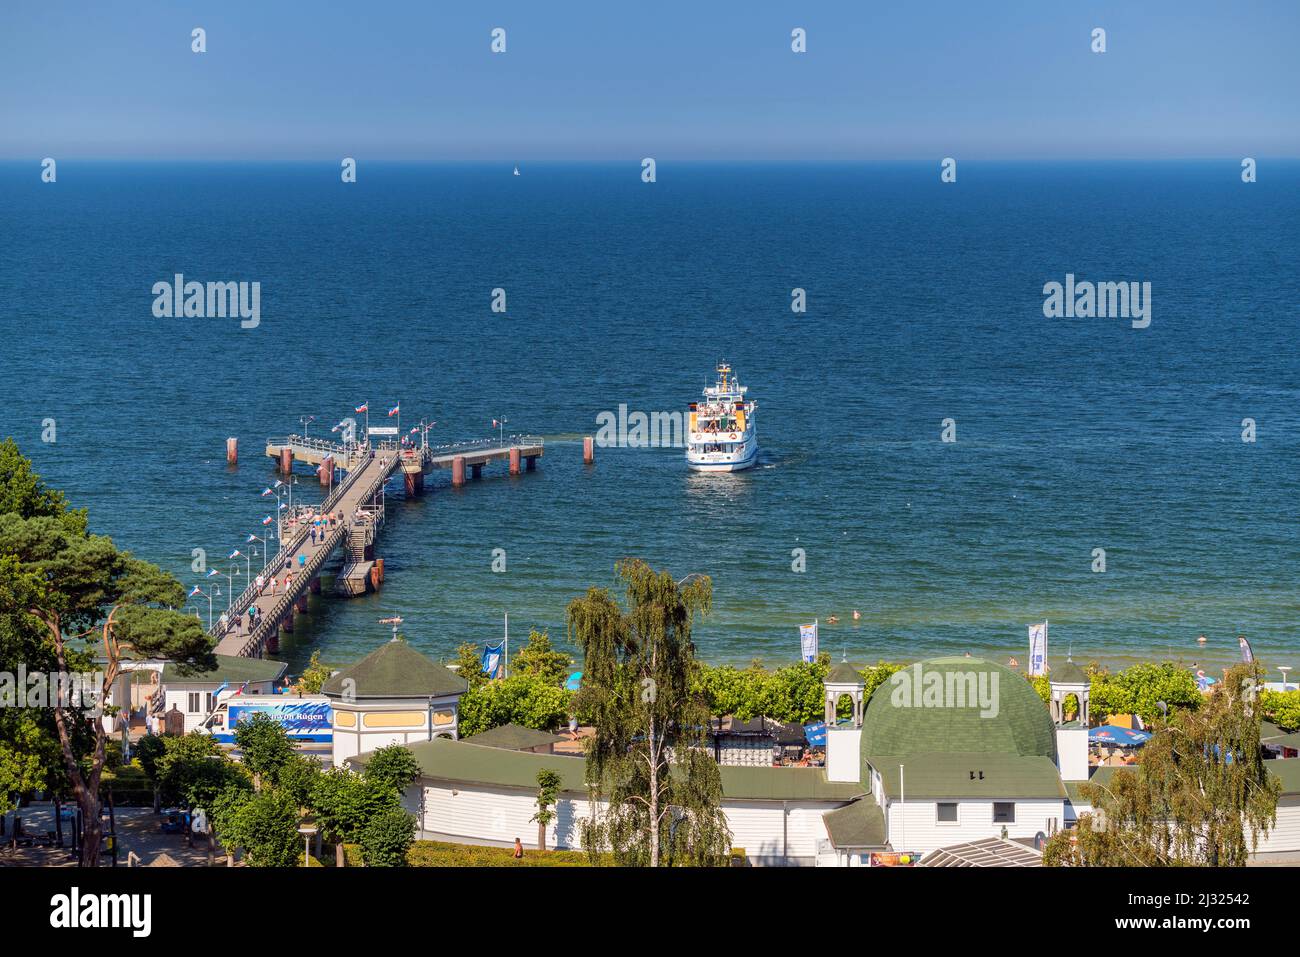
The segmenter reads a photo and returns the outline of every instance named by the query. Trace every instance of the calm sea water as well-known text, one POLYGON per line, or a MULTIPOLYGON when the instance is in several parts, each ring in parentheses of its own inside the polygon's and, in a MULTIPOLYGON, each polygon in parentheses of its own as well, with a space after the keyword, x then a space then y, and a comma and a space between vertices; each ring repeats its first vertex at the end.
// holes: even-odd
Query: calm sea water
POLYGON ((857 661, 956 652, 1025 655, 1025 624, 1049 618, 1053 651, 1109 659, 1167 655, 1226 662, 1243 631, 1265 661, 1300 665, 1297 439, 1300 163, 1264 163, 1258 184, 1241 184, 1236 163, 962 165, 958 185, 941 185, 934 165, 659 165, 659 183, 642 184, 637 165, 472 165, 362 165, 358 184, 343 186, 335 163, 225 166, 69 163, 45 186, 34 163, 0 165, 0 433, 14 435, 48 481, 90 510, 93 526, 192 583, 192 548, 222 563, 268 511, 259 493, 274 474, 260 446, 314 413, 317 433, 363 402, 437 420, 437 441, 489 436, 493 417, 548 438, 539 471, 511 480, 498 465, 481 482, 453 492, 444 472, 421 501, 393 500, 380 549, 389 573, 380 595, 318 603, 283 653, 297 666, 318 646, 328 662, 350 662, 387 635, 376 619, 397 612, 412 642, 437 657, 499 635, 505 610, 516 638, 532 626, 563 636, 565 604, 591 584, 611 584, 614 561, 629 555, 715 580, 715 612, 697 631, 702 654, 715 662, 797 658, 797 624, 821 617, 824 647, 857 661), (602 410, 679 410, 698 395, 718 358, 730 359, 760 405, 761 468, 733 476, 693 476, 677 449, 600 449, 594 469, 581 466, 581 442, 602 410), (1070 272, 1083 279, 1151 281, 1154 318, 1145 331, 1115 319, 1044 319, 1042 285, 1070 272), (191 279, 261 281, 262 324, 250 331, 230 319, 154 319, 152 285, 179 272, 191 279), (225 437, 241 439, 240 466, 225 467, 225 437), (791 288, 807 289, 808 313, 791 313, 791 288), (493 288, 507 290, 508 314, 489 311, 493 288), (940 442, 941 420, 956 419, 957 443, 940 442), (1257 421, 1258 442, 1240 441, 1245 417, 1257 421), (494 548, 506 549, 508 572, 492 573, 494 548), (57 442, 41 443, 44 419, 56 420, 57 442), (806 549, 806 572, 792 572, 792 549, 806 549), (1093 548, 1105 548, 1107 571, 1093 573, 1093 548))

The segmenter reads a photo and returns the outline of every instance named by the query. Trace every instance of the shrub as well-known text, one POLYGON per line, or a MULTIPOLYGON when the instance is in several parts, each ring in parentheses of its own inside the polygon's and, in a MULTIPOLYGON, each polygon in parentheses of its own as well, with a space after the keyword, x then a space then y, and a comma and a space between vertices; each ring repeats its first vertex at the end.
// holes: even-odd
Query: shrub
MULTIPOLYGON (((489 847, 430 841, 416 841, 407 853, 409 865, 417 867, 580 867, 593 866, 584 851, 544 851, 525 849, 523 859, 514 859, 513 848, 489 847)), ((613 866, 612 855, 602 854, 599 866, 613 866)))
POLYGON ((400 808, 391 808, 375 814, 361 831, 360 838, 362 857, 364 864, 371 867, 407 867, 407 854, 413 842, 416 825, 415 817, 400 808))

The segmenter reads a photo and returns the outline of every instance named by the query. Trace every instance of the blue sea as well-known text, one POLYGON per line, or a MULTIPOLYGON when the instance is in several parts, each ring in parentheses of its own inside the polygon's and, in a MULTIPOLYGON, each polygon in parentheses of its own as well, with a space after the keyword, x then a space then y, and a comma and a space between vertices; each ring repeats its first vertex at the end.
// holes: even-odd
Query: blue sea
MULTIPOLYGON (((400 402, 403 427, 430 417, 437 443, 491 436, 493 418, 547 439, 539 470, 511 479, 500 464, 457 491, 441 471, 421 500, 393 494, 379 550, 388 571, 383 591, 358 600, 317 600, 281 653, 298 668, 316 647, 334 665, 356 660, 389 635, 378 619, 398 613, 409 640, 438 659, 500 635, 506 611, 515 641, 536 627, 565 644, 565 605, 591 585, 614 585, 614 563, 625 556, 714 579, 714 613, 697 626, 698 651, 711 662, 779 664, 799 657, 798 624, 820 619, 822 648, 859 662, 961 652, 1026 658, 1026 624, 1048 619, 1052 654, 1116 662, 1151 657, 1226 664, 1244 633, 1266 663, 1300 665, 1298 505, 1300 162, 1263 162, 1253 185, 1234 161, 961 164, 957 184, 941 184, 937 164, 659 164, 656 183, 642 183, 638 164, 474 164, 361 164, 356 184, 341 184, 337 162, 221 165, 59 162, 57 183, 42 184, 38 163, 0 163, 0 427, 103 533, 193 585, 193 549, 221 568, 270 509, 259 493, 275 476, 262 444, 312 414, 317 435, 365 401, 378 413, 400 402), (760 467, 738 475, 692 475, 676 448, 599 448, 595 467, 582 466, 582 442, 604 410, 683 411, 723 359, 730 361, 759 404, 760 467), (152 287, 179 272, 189 280, 261 282, 261 323, 252 330, 229 318, 155 318, 152 287), (1081 280, 1151 282, 1152 321, 1044 317, 1043 286, 1081 280), (240 438, 239 466, 224 463, 226 437, 240 438), (806 290, 807 313, 791 312, 792 289, 806 290), (506 313, 491 311, 493 289, 506 290, 506 313), (956 442, 940 441, 944 419, 955 420, 956 442), (507 571, 493 572, 494 549, 505 549, 507 571), (1243 419, 1255 421, 1256 441, 1243 442, 1243 419)), ((303 469, 298 494, 319 498, 317 479, 303 469)))

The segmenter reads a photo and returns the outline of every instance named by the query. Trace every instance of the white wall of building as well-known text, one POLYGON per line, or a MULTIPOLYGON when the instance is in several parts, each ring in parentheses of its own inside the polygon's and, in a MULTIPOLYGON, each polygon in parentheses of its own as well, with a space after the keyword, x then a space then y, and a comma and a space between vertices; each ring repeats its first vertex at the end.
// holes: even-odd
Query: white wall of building
POLYGON ((1056 731, 1059 770, 1063 781, 1087 781, 1090 773, 1088 758, 1088 730, 1083 727, 1068 728, 1058 727, 1056 731))
POLYGON ((828 727, 826 731, 827 740, 826 753, 826 772, 827 780, 837 782, 858 782, 861 776, 860 771, 861 765, 860 748, 862 729, 857 727, 834 728, 828 727))
MULTIPOLYGON (((472 842, 487 841, 508 845, 518 836, 527 848, 536 845, 537 824, 530 819, 536 812, 536 792, 477 786, 453 786, 441 784, 423 786, 422 808, 410 807, 419 817, 422 830, 472 842)), ((790 802, 783 808, 781 802, 754 802, 724 801, 722 807, 733 835, 732 846, 743 847, 752 864, 781 864, 784 844, 788 840, 789 856, 809 862, 815 856, 817 841, 826 837, 822 814, 843 802, 790 802)), ((585 796, 564 794, 557 803, 557 818, 548 831, 548 847, 562 849, 581 849, 578 823, 590 817, 592 805, 585 796)), ((419 795, 418 785, 410 794, 419 795)))
POLYGON ((1276 822, 1268 836, 1261 839, 1255 853, 1300 852, 1300 795, 1287 795, 1279 799, 1276 822))
POLYGON ((894 850, 926 853, 942 847, 1000 836, 1004 825, 1010 838, 1033 838, 1039 831, 1050 835, 1053 821, 1058 829, 1064 824, 1064 800, 1031 800, 1007 798, 1015 804, 1015 823, 994 823, 993 800, 958 799, 958 823, 938 823, 937 800, 909 800, 904 804, 890 800, 887 812, 889 841, 894 850))

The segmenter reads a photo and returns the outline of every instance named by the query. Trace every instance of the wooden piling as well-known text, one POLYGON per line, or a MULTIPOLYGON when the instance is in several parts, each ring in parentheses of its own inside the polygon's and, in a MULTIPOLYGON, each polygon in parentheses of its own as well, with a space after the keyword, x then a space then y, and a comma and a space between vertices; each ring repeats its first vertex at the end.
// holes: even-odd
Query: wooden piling
POLYGON ((591 436, 585 436, 583 442, 583 463, 587 465, 594 464, 594 438, 591 436))
POLYGON ((226 457, 228 465, 235 465, 238 461, 238 441, 237 437, 229 437, 226 441, 226 457))
POLYGON ((291 474, 293 470, 294 455, 291 447, 285 446, 280 449, 279 463, 279 467, 282 474, 287 475, 291 474))
POLYGON ((465 460, 463 455, 458 455, 453 458, 452 465, 452 487, 462 487, 465 483, 465 460))
POLYGON ((509 451, 509 475, 516 475, 520 474, 520 460, 521 456, 520 449, 516 447, 512 447, 509 451))

